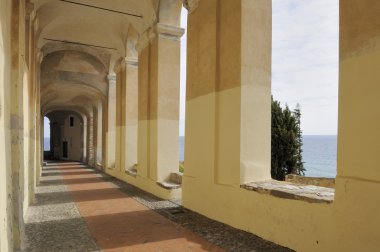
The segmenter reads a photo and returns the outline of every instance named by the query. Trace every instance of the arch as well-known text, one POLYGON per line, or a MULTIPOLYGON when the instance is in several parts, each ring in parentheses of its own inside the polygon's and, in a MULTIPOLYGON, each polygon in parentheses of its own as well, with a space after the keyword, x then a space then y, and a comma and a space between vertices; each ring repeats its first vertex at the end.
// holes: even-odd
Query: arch
POLYGON ((98 61, 102 63, 104 67, 104 69, 108 70, 109 68, 111 58, 111 54, 103 49, 99 49, 91 47, 83 46, 74 44, 70 44, 62 42, 48 42, 41 48, 42 54, 43 52, 43 57, 45 57, 53 53, 61 51, 76 51, 86 53, 95 57, 98 61))
POLYGON ((85 143, 86 139, 84 129, 86 127, 84 118, 82 114, 77 112, 78 111, 64 109, 66 110, 56 110, 52 111, 45 115, 46 117, 50 118, 51 122, 51 137, 50 141, 51 145, 51 157, 54 159, 65 160, 82 161, 84 154, 86 151, 84 142, 85 143), (70 118, 74 118, 74 123, 72 126, 70 118))

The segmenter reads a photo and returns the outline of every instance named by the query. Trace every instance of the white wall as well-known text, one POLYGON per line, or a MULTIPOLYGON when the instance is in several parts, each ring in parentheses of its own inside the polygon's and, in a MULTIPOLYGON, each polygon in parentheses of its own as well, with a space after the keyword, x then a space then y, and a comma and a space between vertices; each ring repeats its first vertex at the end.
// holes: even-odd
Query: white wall
POLYGON ((64 140, 68 142, 68 157, 66 158, 62 158, 65 159, 75 161, 80 161, 82 157, 83 153, 82 138, 82 130, 83 124, 80 119, 80 118, 75 115, 71 115, 67 116, 64 122, 64 125, 62 135, 62 144, 64 140), (70 117, 74 117, 74 127, 70 127, 70 117))

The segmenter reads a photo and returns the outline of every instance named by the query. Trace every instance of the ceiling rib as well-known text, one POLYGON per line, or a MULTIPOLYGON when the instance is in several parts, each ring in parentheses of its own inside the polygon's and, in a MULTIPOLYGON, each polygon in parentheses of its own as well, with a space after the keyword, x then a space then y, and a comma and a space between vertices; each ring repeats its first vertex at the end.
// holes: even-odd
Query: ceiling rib
POLYGON ((115 13, 126 15, 138 18, 143 18, 143 16, 141 15, 133 14, 125 12, 123 12, 115 10, 105 8, 97 6, 90 5, 77 2, 75 2, 67 0, 59 0, 59 1, 67 3, 74 4, 82 6, 87 7, 98 9, 115 13))
POLYGON ((56 42, 59 42, 72 44, 86 46, 100 48, 104 49, 117 50, 116 48, 113 48, 101 46, 96 45, 88 44, 77 42, 70 41, 64 40, 60 40, 54 39, 44 38, 44 40, 56 42))

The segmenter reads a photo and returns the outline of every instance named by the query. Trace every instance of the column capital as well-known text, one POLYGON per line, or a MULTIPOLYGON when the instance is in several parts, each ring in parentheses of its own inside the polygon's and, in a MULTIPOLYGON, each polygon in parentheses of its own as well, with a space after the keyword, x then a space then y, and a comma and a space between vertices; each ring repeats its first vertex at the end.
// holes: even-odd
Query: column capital
POLYGON ((139 53, 143 49, 152 41, 156 38, 171 39, 169 40, 179 41, 185 32, 185 29, 175 26, 173 26, 165 24, 157 23, 152 26, 145 31, 143 33, 140 37, 136 47, 139 53))
POLYGON ((188 10, 188 14, 190 14, 194 11, 195 11, 199 4, 199 1, 201 0, 183 0, 183 3, 184 7, 188 10))
POLYGON ((124 58, 126 65, 137 66, 138 64, 138 59, 130 57, 126 57, 124 58))
POLYGON ((107 77, 109 81, 110 84, 116 84, 116 74, 112 73, 110 74, 108 74, 107 77))
POLYGON ((156 25, 152 27, 152 31, 154 32, 154 35, 159 37, 160 38, 168 39, 173 40, 179 41, 185 32, 185 29, 178 27, 164 24, 158 23, 156 25))

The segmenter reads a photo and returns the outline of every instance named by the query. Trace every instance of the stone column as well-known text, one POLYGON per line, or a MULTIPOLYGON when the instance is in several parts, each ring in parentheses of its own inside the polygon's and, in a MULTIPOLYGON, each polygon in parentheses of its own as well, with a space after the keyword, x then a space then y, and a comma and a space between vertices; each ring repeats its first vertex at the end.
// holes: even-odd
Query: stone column
POLYGON ((136 58, 125 58, 125 87, 123 90, 124 101, 123 104, 124 111, 123 116, 123 141, 124 151, 122 154, 123 158, 122 162, 123 166, 123 170, 126 169, 128 170, 133 169, 135 164, 137 164, 137 155, 138 117, 138 66, 137 68, 138 63, 136 58))
POLYGON ((101 167, 103 164, 103 121, 103 108, 102 103, 100 100, 97 105, 97 138, 96 153, 97 153, 96 166, 98 163, 101 167))
POLYGON ((102 167, 104 171, 107 167, 107 140, 108 114, 108 102, 107 100, 103 100, 102 103, 102 127, 101 131, 102 137, 102 147, 101 145, 102 151, 102 167))
POLYGON ((123 163, 124 156, 122 155, 124 147, 123 141, 124 135, 123 137, 124 118, 123 114, 125 110, 125 105, 124 107, 125 99, 124 91, 125 87, 125 64, 124 59, 121 59, 117 65, 115 66, 114 70, 116 74, 116 98, 115 102, 116 106, 116 112, 115 121, 116 125, 115 130, 115 143, 116 149, 115 156, 115 163, 116 171, 120 172, 125 169, 123 163))
POLYGON ((270 179, 271 151, 271 11, 271 1, 248 0, 222 1, 209 0, 211 1, 200 1, 191 11, 188 17, 187 74, 185 163, 185 172, 183 184, 183 203, 189 207, 200 206, 205 200, 198 199, 193 195, 199 195, 216 184, 239 188, 242 183, 270 179))
MULTIPOLYGON (((40 178, 43 158, 43 149, 42 151, 43 136, 42 132, 44 123, 43 122, 43 118, 41 108, 41 103, 40 80, 40 71, 41 63, 43 59, 43 55, 40 50, 37 51, 35 61, 36 59, 36 68, 35 66, 36 71, 35 75, 36 91, 36 144, 35 149, 36 147, 35 174, 35 180, 36 178, 35 186, 39 185, 40 178)), ((53 148, 52 144, 50 147, 53 148)))
POLYGON ((93 161, 93 167, 97 168, 98 152, 97 153, 98 139, 98 110, 97 106, 93 106, 93 161))
POLYGON ((92 112, 87 116, 87 145, 86 143, 87 149, 87 156, 86 154, 87 164, 90 166, 94 166, 94 137, 94 118, 92 112))
POLYGON ((12 206, 13 202, 12 193, 12 182, 13 184, 12 175, 13 171, 12 162, 12 150, 11 125, 10 123, 12 118, 11 109, 11 103, 13 102, 13 98, 11 95, 13 85, 11 85, 11 77, 12 65, 10 64, 12 57, 11 49, 13 46, 11 39, 11 27, 13 23, 11 19, 12 9, 12 1, 8 0, 0 1, 0 25, 2 32, 2 36, 0 36, 0 120, 0 174, 0 247, 0 251, 13 251, 13 211, 12 206))
POLYGON ((12 206, 8 211, 13 212, 13 225, 12 229, 13 237, 13 250, 19 250, 23 249, 22 243, 25 229, 23 216, 24 212, 23 202, 24 200, 24 160, 23 117, 23 86, 27 84, 23 82, 23 78, 25 71, 21 55, 25 52, 24 35, 24 9, 21 1, 12 1, 12 12, 11 16, 12 20, 11 27, 11 32, 12 36, 10 38, 12 46, 11 49, 11 61, 7 63, 11 64, 10 79, 10 118, 10 126, 11 146, 10 146, 12 177, 12 192, 7 195, 12 198, 12 206))
MULTIPOLYGON (((147 176, 154 181, 162 182, 168 179, 171 173, 178 171, 179 163, 179 93, 180 71, 180 38, 183 34, 184 30, 180 28, 157 23, 148 33, 149 43, 142 49, 143 45, 140 41, 139 65, 141 57, 141 74, 148 74, 148 78, 144 78, 139 85, 139 111, 139 133, 140 139, 146 141, 147 149, 141 150, 139 146, 139 151, 145 151, 148 160, 147 167, 147 176), (140 137, 140 128, 143 133, 144 135, 140 137)), ((139 155, 139 167, 144 162, 143 157, 139 155)))
POLYGON ((107 139, 107 153, 106 168, 114 168, 115 166, 116 157, 115 153, 116 149, 116 137, 115 133, 116 123, 116 76, 115 74, 112 74, 108 75, 109 84, 108 101, 108 112, 107 139))
POLYGON ((28 115, 27 118, 24 114, 24 119, 28 118, 27 124, 24 120, 24 130, 26 136, 28 136, 27 143, 27 148, 25 148, 25 154, 26 160, 25 164, 29 167, 25 170, 26 183, 25 184, 27 189, 26 192, 28 193, 25 201, 25 210, 30 204, 34 202, 35 166, 35 145, 36 140, 35 135, 36 121, 35 123, 36 105, 36 85, 34 80, 36 71, 35 66, 35 39, 34 24, 33 20, 34 16, 34 4, 27 2, 25 6, 26 18, 25 16, 26 45, 26 59, 28 66, 28 74, 26 82, 28 83, 27 95, 28 97, 28 103, 25 103, 28 115))
POLYGON ((149 160, 148 156, 149 150, 149 78, 149 57, 150 53, 148 33, 146 31, 140 38, 139 44, 137 45, 138 49, 138 115, 138 175, 143 178, 149 178, 149 172, 148 168, 149 164, 149 160))

